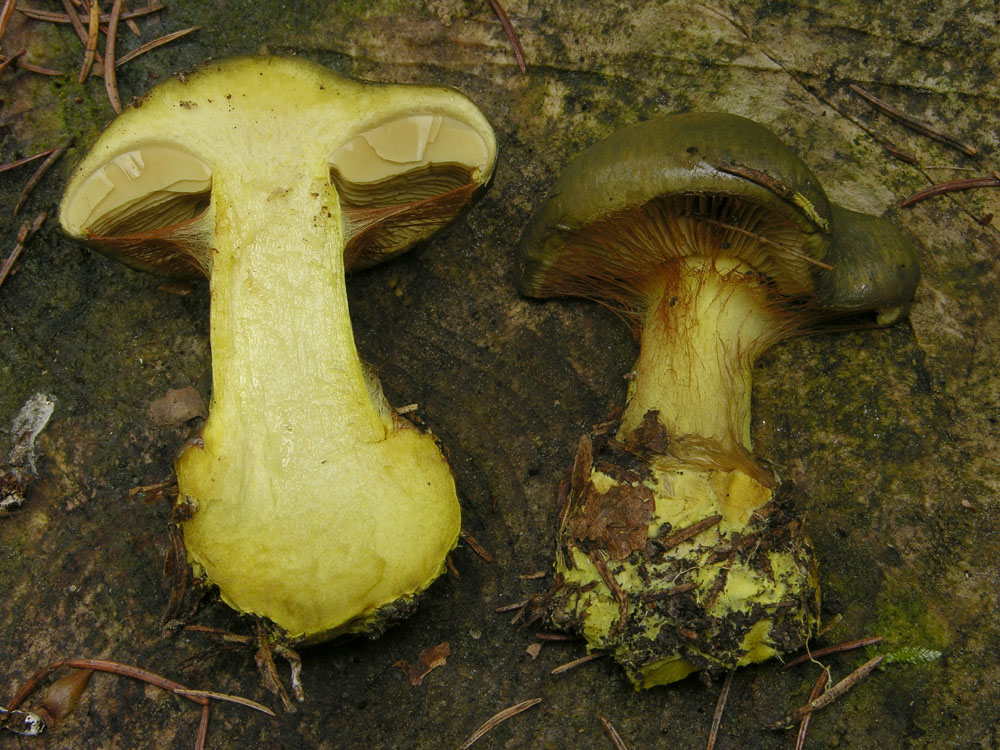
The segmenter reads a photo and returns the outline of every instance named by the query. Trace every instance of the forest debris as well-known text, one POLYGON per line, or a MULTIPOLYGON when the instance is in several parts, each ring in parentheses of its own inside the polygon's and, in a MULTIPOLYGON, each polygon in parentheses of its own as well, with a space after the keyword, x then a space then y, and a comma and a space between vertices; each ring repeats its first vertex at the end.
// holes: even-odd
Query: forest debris
POLYGON ((773 724, 772 729, 781 729, 795 722, 799 722, 813 712, 828 706, 855 686, 866 679, 879 665, 886 658, 884 654, 870 659, 827 690, 817 698, 809 701, 795 710, 792 714, 773 724))
POLYGON ((462 526, 460 533, 460 538, 480 557, 486 562, 491 564, 495 562, 494 558, 490 555, 482 545, 462 526))
POLYGON ((522 74, 526 74, 526 64, 524 52, 518 36, 509 18, 498 0, 488 0, 491 6, 506 34, 513 50, 519 69, 522 74))
POLYGON ((815 661, 824 656, 835 654, 877 644, 884 639, 880 636, 877 636, 868 638, 847 642, 815 650, 809 650, 804 654, 788 662, 781 667, 778 671, 783 671, 808 661, 815 661))
POLYGON ((11 253, 0 265, 0 286, 11 273, 18 259, 25 248, 26 243, 40 228, 48 217, 48 212, 43 212, 37 216, 33 222, 29 222, 25 221, 19 229, 15 246, 11 253))
POLYGON ((732 670, 727 673, 721 692, 717 701, 709 736, 707 744, 707 750, 714 750, 717 739, 722 717, 727 701, 735 671, 732 670))
MULTIPOLYGON (((242 705, 273 716, 273 711, 266 706, 245 698, 215 692, 194 690, 140 667, 102 659, 71 659, 55 662, 39 670, 26 681, 8 703, 6 709, 0 710, 0 727, 25 736, 35 736, 44 731, 46 725, 41 711, 34 713, 18 711, 19 707, 47 676, 64 666, 78 670, 99 671, 135 679, 187 699, 203 707, 196 747, 204 747, 204 738, 207 733, 207 713, 204 709, 213 700, 223 700, 242 705), (20 726, 11 724, 20 720, 20 726)), ((63 695, 51 705, 61 712, 75 700, 86 686, 86 680, 75 677, 58 679, 49 690, 63 684, 57 692, 63 695)))
POLYGON ((148 42, 118 58, 115 63, 115 68, 119 67, 141 55, 151 50, 175 40, 195 31, 199 30, 203 27, 197 26, 193 26, 166 34, 148 42))
POLYGON ((115 64, 115 50, 117 31, 120 18, 122 0, 113 0, 112 10, 107 32, 104 59, 104 81, 109 100, 115 112, 120 114, 122 110, 116 79, 115 64))
POLYGON ((605 733, 614 746, 615 750, 628 750, 627 746, 622 739, 612 724, 603 715, 598 715, 599 720, 605 733))
POLYGON ((48 423, 55 408, 55 398, 42 393, 37 393, 28 399, 11 424, 11 448, 7 464, 0 472, 0 517, 8 514, 19 507, 24 503, 28 487, 37 474, 35 462, 35 439, 48 423))
POLYGON ((906 208, 928 198, 948 193, 991 187, 1000 187, 1000 178, 995 173, 993 176, 961 179, 948 182, 935 184, 914 193, 906 198, 900 203, 900 207, 906 208))
POLYGON ((73 139, 69 138, 62 143, 53 150, 35 172, 25 185, 16 203, 12 213, 16 215, 24 203, 30 193, 39 182, 51 166, 58 160, 71 144, 73 139))
POLYGON ((977 156, 977 151, 974 147, 940 131, 932 126, 909 115, 896 108, 855 84, 850 84, 850 90, 880 112, 909 128, 959 151, 971 157, 977 156))
POLYGON ((180 426, 196 418, 207 418, 208 414, 207 408, 201 394, 193 387, 189 386, 181 389, 169 389, 164 396, 151 402, 149 406, 149 412, 152 419, 158 426, 180 426))
POLYGON ((399 661, 394 664, 401 668, 409 683, 413 688, 422 685, 424 679, 431 671, 446 664, 451 652, 450 643, 446 642, 425 648, 418 656, 417 663, 411 665, 405 661, 399 661))
POLYGON ((499 712, 485 722, 460 746, 458 750, 467 750, 476 742, 497 726, 516 715, 540 703, 543 698, 535 698, 521 702, 499 712))
MULTIPOLYGON (((809 698, 810 703, 818 699, 829 680, 829 672, 825 669, 818 677, 811 690, 809 698)), ((797 737, 795 750, 802 750, 804 744, 812 714, 810 712, 801 720, 797 737)))
POLYGON ((594 652, 561 665, 551 670, 550 674, 561 674, 587 662, 597 659, 605 655, 605 652, 594 652))

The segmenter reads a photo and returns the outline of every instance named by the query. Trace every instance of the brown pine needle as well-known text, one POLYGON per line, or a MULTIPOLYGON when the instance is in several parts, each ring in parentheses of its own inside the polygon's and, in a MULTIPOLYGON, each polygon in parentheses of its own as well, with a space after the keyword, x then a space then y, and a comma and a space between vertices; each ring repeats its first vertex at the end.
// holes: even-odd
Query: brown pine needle
POLYGON ((115 47, 118 24, 120 19, 122 0, 113 0, 112 10, 107 33, 104 64, 104 78, 106 90, 111 104, 116 113, 121 113, 122 109, 117 86, 115 68, 115 47))
POLYGON ((18 199, 13 210, 13 215, 16 215, 30 193, 37 185, 48 170, 62 155, 68 148, 73 139, 68 139, 61 144, 52 151, 27 182, 18 199))
POLYGON ((936 184, 910 195, 900 203, 900 207, 908 207, 928 198, 947 193, 991 187, 1000 187, 1000 178, 994 177, 969 178, 936 184))
MULTIPOLYGON (((70 16, 66 14, 39 10, 31 8, 18 7, 17 11, 28 18, 59 24, 71 24, 70 16)), ((133 19, 149 15, 165 9, 165 5, 159 2, 153 2, 146 6, 140 7, 133 11, 123 12, 120 15, 121 20, 133 19)), ((111 18, 110 14, 101 14, 99 19, 101 23, 108 23, 111 18)), ((88 15, 81 15, 77 13, 78 19, 82 22, 88 21, 88 15)))
POLYGON ((554 642, 566 642, 579 640, 579 637, 574 635, 561 634, 539 633, 535 632, 535 637, 537 640, 554 642))
POLYGON ((857 649, 880 643, 884 638, 880 636, 857 640, 809 651, 805 654, 799 656, 783 665, 778 671, 783 671, 803 663, 814 661, 821 657, 857 649))
POLYGON ((795 710, 792 715, 775 724, 772 728, 781 728, 786 726, 790 723, 799 722, 808 715, 829 705, 869 676, 885 657, 884 654, 875 657, 857 668, 846 677, 838 682, 816 699, 809 702, 795 710))
POLYGON ((0 10, 0 40, 4 36, 16 5, 16 0, 5 0, 2 10, 0 10))
MULTIPOLYGON (((829 680, 829 673, 825 669, 816 680, 810 693, 809 702, 811 703, 819 697, 829 680)), ((812 713, 805 716, 801 721, 797 737, 795 750, 801 750, 804 746, 806 736, 812 713)))
POLYGON ((512 47, 519 69, 522 74, 526 74, 526 65, 524 51, 513 25, 498 0, 488 0, 491 6, 502 26, 512 47))
POLYGON ((202 707, 201 716, 197 732, 195 746, 195 750, 204 750, 207 739, 207 735, 210 718, 210 704, 206 702, 202 707))
POLYGON ((603 652, 594 652, 559 666, 550 671, 552 675, 561 674, 585 663, 600 658, 606 654, 603 652))
POLYGON ((481 725, 459 748, 459 750, 467 750, 476 742, 503 722, 524 711, 533 707, 541 702, 543 698, 534 698, 514 705, 496 714, 481 725))
POLYGON ((0 173, 2 173, 14 169, 41 158, 48 156, 58 149, 58 147, 54 147, 35 154, 0 166, 0 173))
POLYGON ((276 716, 275 712, 266 706, 255 701, 239 696, 211 691, 182 688, 178 688, 171 691, 176 694, 186 696, 196 696, 237 704, 253 709, 271 716, 276 716))
POLYGON ((126 16, 129 9, 123 0, 122 9, 122 18, 126 23, 126 25, 129 29, 137 38, 141 38, 141 32, 138 26, 134 20, 126 16))
POLYGON ((717 701, 707 745, 707 750, 714 750, 723 714, 730 690, 735 670, 728 672, 723 685, 722 690, 717 701))
POLYGON ((503 613, 522 609, 527 606, 530 600, 524 600, 519 602, 499 606, 494 608, 494 612, 499 613, 503 613))
POLYGON ((881 113, 911 129, 957 150, 971 157, 976 156, 978 152, 974 147, 959 140, 897 109, 866 90, 855 84, 850 84, 851 91, 864 100, 881 113))
MULTIPOLYGON (((77 13, 76 14, 70 0, 62 0, 63 5, 69 15, 69 18, 74 30, 82 44, 87 48, 89 38, 88 31, 84 26, 77 13)), ((94 59, 99 65, 103 65, 103 58, 95 51, 94 59)), ((80 77, 77 83, 82 83, 84 77, 80 77)))
POLYGON ((161 46, 202 28, 198 25, 170 33, 148 42, 118 58, 115 64, 116 68, 157 47, 161 46))
POLYGON ((624 742, 611 723, 603 716, 599 715, 598 717, 606 735, 607 735, 616 750, 628 750, 627 746, 624 742))
MULTIPOLYGON (((91 4, 89 23, 86 33, 85 52, 84 60, 78 78, 78 83, 83 83, 90 74, 91 69, 97 57, 97 45, 100 26, 99 21, 99 6, 97 0, 91 4)), ((68 12, 72 11, 69 0, 63 0, 68 12)), ((72 17, 76 18, 75 12, 72 17)), ((103 64, 103 58, 100 62, 103 64)))
POLYGON ((4 262, 0 266, 0 285, 3 284, 24 249, 26 242, 42 225, 47 217, 47 212, 43 212, 37 216, 32 223, 25 221, 18 231, 16 244, 13 250, 4 262))
POLYGON ((14 63, 19 60, 22 56, 26 54, 26 48, 23 48, 17 52, 13 55, 4 59, 0 64, 0 74, 10 65, 14 63))
POLYGON ((471 549, 487 563, 495 563, 494 559, 486 550, 463 526, 460 532, 461 539, 466 542, 471 549))
POLYGON ((58 77, 64 75, 61 71, 32 64, 24 61, 23 56, 23 52, 19 52, 10 58, 5 58, 0 62, 1 65, 11 59, 16 65, 20 69, 35 73, 54 77, 58 77))

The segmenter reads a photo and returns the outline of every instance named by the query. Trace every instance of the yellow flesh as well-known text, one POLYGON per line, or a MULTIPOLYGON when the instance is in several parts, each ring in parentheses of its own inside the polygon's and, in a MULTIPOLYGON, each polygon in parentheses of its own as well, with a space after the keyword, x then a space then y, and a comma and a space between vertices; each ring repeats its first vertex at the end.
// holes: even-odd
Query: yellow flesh
POLYGON ((80 168, 65 197, 61 217, 65 230, 82 238, 102 224, 123 235, 146 220, 135 205, 156 205, 169 195, 211 185, 211 203, 203 216, 215 247, 205 253, 210 270, 213 396, 203 436, 186 448, 176 465, 181 500, 195 511, 183 530, 190 561, 221 589, 222 597, 237 610, 270 618, 291 637, 314 641, 361 626, 382 607, 418 594, 439 574, 460 530, 460 513, 452 474, 434 439, 393 417, 374 376, 366 372, 355 349, 345 290, 344 243, 340 198, 330 182, 330 156, 367 130, 400 172, 449 156, 449 135, 458 132, 458 144, 448 161, 462 163, 476 185, 488 179, 496 151, 491 130, 475 106, 454 91, 408 86, 372 86, 340 77, 302 61, 274 59, 231 61, 181 82, 172 81, 155 90, 143 104, 115 121, 80 168), (438 133, 415 126, 427 119, 438 133), (146 129, 170 135, 149 139, 146 129))
POLYGON ((709 259, 701 256, 677 260, 670 265, 674 270, 654 280, 646 298, 659 301, 648 308, 630 399, 621 426, 622 434, 632 432, 650 409, 658 409, 661 421, 671 435, 693 434, 716 440, 727 446, 739 445, 750 449, 751 368, 756 357, 772 342, 777 325, 765 293, 751 276, 751 267, 732 258, 709 259))

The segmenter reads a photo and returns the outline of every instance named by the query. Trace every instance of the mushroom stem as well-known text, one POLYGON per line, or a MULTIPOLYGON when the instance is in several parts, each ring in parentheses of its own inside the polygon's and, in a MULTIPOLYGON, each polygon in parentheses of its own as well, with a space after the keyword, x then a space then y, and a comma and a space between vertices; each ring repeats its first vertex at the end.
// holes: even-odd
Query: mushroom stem
POLYGON ((329 451, 345 440, 375 442, 384 439, 392 426, 387 410, 378 408, 367 387, 350 326, 343 265, 340 214, 337 196, 323 176, 313 181, 269 183, 292 185, 285 191, 240 196, 240 204, 216 197, 216 242, 211 279, 211 339, 213 358, 213 403, 204 438, 215 439, 215 425, 240 426, 251 465, 258 464, 269 454, 283 463, 296 460, 293 452, 305 448, 288 440, 288 431, 301 425, 317 428, 310 442, 332 441, 329 451), (274 209, 264 214, 246 208, 267 203, 274 209))
POLYGON ((189 444, 176 463, 180 496, 196 512, 183 526, 190 561, 219 586, 222 597, 238 610, 270 617, 292 638, 323 639, 335 627, 372 614, 382 603, 421 591, 436 576, 459 531, 452 478, 433 438, 401 423, 398 428, 374 378, 367 377, 354 345, 346 295, 339 201, 323 173, 304 178, 271 174, 265 183, 217 180, 213 193, 215 240, 211 273, 212 406, 201 439, 189 444), (396 498, 419 498, 424 508, 420 517, 407 518, 396 498), (316 521, 316 508, 323 508, 323 522, 316 521))
POLYGON ((643 421, 648 411, 657 410, 659 421, 671 436, 695 435, 718 442, 724 452, 742 455, 751 449, 750 424, 751 373, 753 362, 778 336, 783 328, 774 301, 770 301, 766 283, 749 265, 731 258, 690 257, 665 265, 664 272, 655 278, 646 296, 650 301, 640 340, 640 351, 618 438, 625 440, 643 421))

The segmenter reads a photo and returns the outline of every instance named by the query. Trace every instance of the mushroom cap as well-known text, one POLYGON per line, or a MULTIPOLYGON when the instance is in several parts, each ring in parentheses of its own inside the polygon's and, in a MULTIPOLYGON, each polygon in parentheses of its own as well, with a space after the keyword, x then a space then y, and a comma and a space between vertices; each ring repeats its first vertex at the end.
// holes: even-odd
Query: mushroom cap
POLYGON ((641 286, 643 276, 665 261, 682 256, 716 252, 710 247, 721 245, 727 256, 750 252, 744 260, 776 280, 783 292, 802 293, 810 288, 809 261, 821 261, 828 250, 831 208, 817 178, 795 153, 766 128, 746 118, 722 113, 690 113, 658 117, 620 131, 586 150, 566 168, 526 228, 520 246, 520 290, 528 296, 578 295, 616 301, 641 286), (774 245, 753 241, 755 236, 773 239, 774 245))
POLYGON ((815 267, 813 271, 815 303, 818 308, 837 314, 845 314, 875 311, 879 325, 890 325, 906 312, 919 281, 919 245, 887 219, 853 211, 834 204, 832 242, 825 259, 832 268, 815 267))
POLYGON ((403 251, 451 219, 492 174, 497 149, 492 129, 478 108, 460 92, 442 87, 378 84, 351 79, 299 58, 239 58, 207 64, 194 73, 162 83, 111 123, 73 174, 59 210, 64 231, 139 269, 175 276, 210 274, 213 221, 213 186, 240 181, 280 180, 325 171, 340 196, 346 265, 363 268, 403 251))

